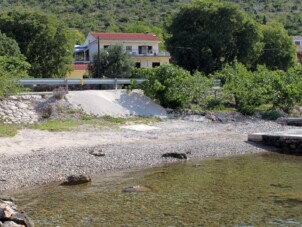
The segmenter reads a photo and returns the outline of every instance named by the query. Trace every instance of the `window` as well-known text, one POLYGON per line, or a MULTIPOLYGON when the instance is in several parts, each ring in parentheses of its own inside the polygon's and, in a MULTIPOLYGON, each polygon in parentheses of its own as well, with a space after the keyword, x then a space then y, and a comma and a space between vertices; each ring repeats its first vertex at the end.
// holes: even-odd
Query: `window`
POLYGON ((104 49, 106 49, 111 45, 104 45, 104 49))
POLYGON ((136 68, 141 68, 141 63, 140 62, 136 62, 135 65, 136 68))
POLYGON ((152 64, 152 68, 159 67, 160 66, 160 62, 153 62, 152 64))
POLYGON ((143 54, 144 55, 148 54, 152 54, 152 46, 139 46, 139 54, 143 54))

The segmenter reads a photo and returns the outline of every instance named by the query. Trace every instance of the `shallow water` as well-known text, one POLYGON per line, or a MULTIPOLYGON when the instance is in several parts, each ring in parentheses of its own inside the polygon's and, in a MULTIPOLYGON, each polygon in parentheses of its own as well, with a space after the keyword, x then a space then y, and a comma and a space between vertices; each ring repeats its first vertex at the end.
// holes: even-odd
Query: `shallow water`
POLYGON ((185 162, 177 164, 117 175, 106 176, 100 175, 93 178, 93 184, 68 187, 58 186, 52 186, 44 187, 14 195, 20 208, 25 210, 38 226, 242 226, 302 226, 302 157, 291 156, 272 153, 257 155, 250 155, 212 160, 185 162), (151 189, 151 191, 135 193, 123 193, 122 189, 135 185, 143 185, 151 189))

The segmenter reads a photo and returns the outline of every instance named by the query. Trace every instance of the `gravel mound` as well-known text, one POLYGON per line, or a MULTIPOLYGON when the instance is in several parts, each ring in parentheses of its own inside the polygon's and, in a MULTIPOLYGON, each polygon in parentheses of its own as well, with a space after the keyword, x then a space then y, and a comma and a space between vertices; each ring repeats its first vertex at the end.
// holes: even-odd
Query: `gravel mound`
POLYGON ((123 117, 132 115, 143 116, 166 116, 166 110, 162 107, 154 102, 149 98, 145 96, 138 90, 133 91, 129 93, 125 90, 86 90, 84 91, 70 91, 66 96, 67 100, 74 106, 80 106, 86 113, 101 116, 108 115, 116 117, 123 117))

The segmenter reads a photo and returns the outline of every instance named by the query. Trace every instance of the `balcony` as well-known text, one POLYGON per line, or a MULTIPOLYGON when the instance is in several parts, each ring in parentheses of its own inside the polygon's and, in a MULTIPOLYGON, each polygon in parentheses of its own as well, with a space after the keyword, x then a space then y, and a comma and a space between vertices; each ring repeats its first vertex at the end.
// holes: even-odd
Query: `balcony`
POLYGON ((138 50, 134 50, 130 51, 126 51, 131 55, 129 56, 136 57, 170 57, 170 53, 166 51, 155 51, 151 50, 143 52, 138 50))

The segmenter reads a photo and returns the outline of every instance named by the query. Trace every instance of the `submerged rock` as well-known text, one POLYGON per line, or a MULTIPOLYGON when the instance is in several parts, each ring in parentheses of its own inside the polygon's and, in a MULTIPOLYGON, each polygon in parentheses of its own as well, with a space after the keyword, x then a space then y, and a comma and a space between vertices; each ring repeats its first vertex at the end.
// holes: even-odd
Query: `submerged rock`
POLYGON ((180 153, 172 152, 170 153, 166 153, 161 156, 165 158, 166 158, 168 157, 180 159, 187 159, 187 155, 184 153, 180 153))
POLYGON ((62 183, 60 184, 63 185, 67 186, 70 185, 75 185, 87 183, 92 181, 91 180, 90 176, 86 175, 71 175, 69 176, 68 176, 66 180, 62 183))
POLYGON ((151 191, 151 189, 145 186, 141 185, 137 185, 135 186, 130 186, 122 190, 122 192, 128 193, 137 192, 147 192, 151 191))

